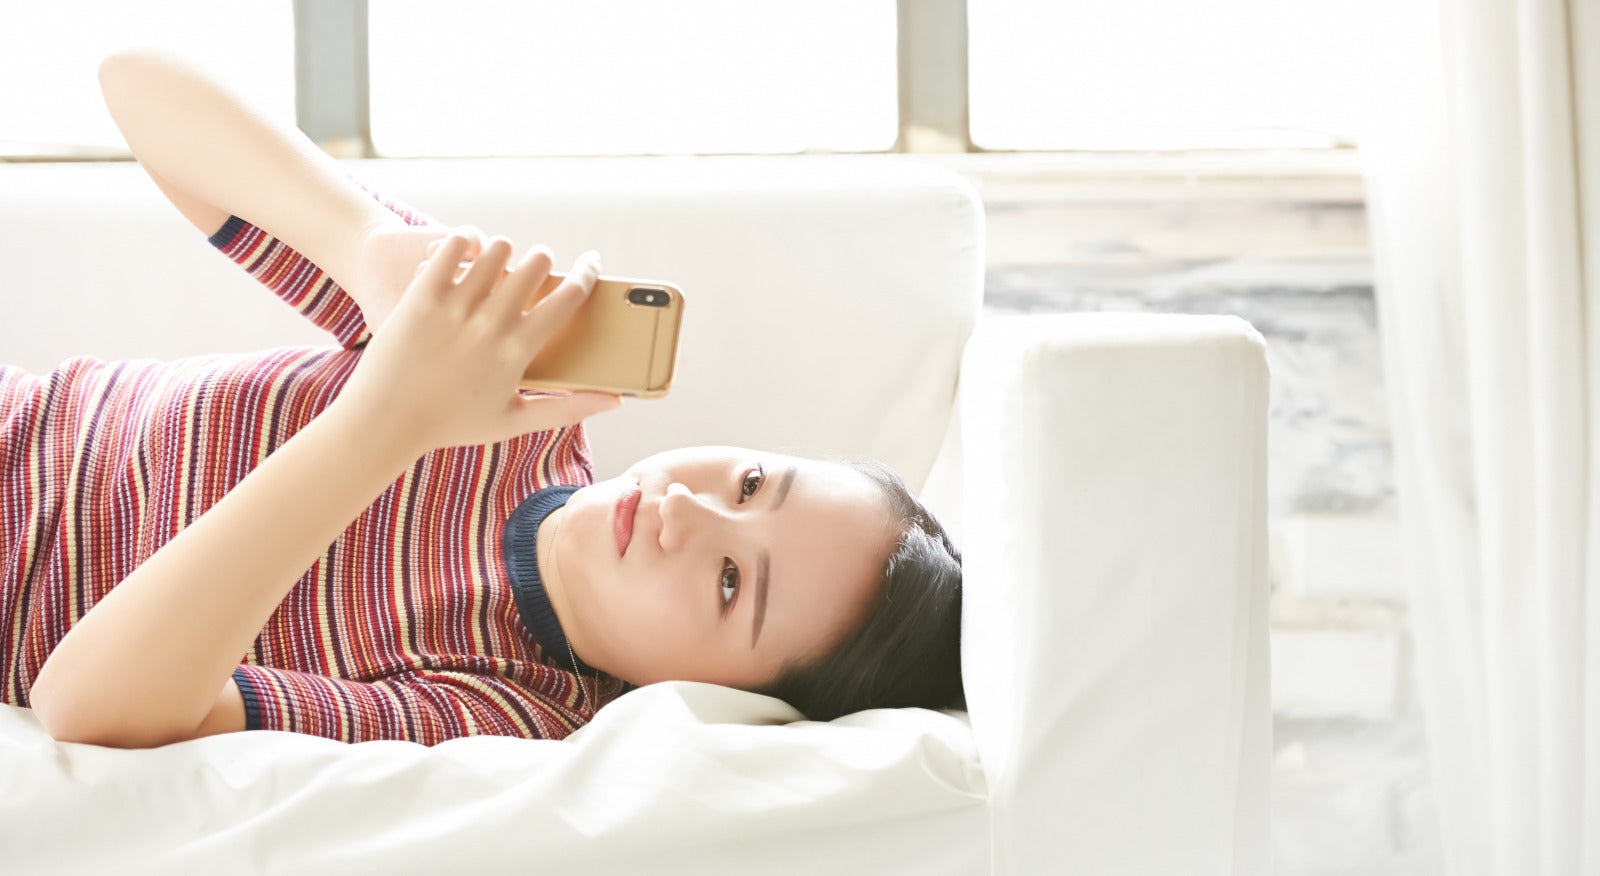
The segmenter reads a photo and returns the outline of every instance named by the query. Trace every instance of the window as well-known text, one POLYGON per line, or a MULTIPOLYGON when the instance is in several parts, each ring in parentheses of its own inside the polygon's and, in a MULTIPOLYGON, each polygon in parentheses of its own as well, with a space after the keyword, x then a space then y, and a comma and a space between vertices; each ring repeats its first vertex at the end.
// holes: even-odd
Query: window
POLYGON ((202 67, 263 112, 292 125, 295 119, 294 62, 292 5, 287 2, 210 3, 197 0, 144 0, 135 4, 102 0, 52 0, 9 5, 0 35, 0 123, 0 156, 70 156, 124 154, 127 146, 105 108, 98 82, 98 62, 116 50, 138 46, 167 49, 202 67))
POLYGON ((354 4, 273 0, 219 4, 188 0, 56 0, 12 5, 0 38, 0 158, 125 156, 121 136, 105 111, 95 75, 101 57, 130 45, 166 48, 199 65, 275 120, 295 124, 295 13, 319 36, 330 20, 366 15, 367 53, 349 31, 299 47, 302 77, 346 76, 366 60, 369 120, 360 118, 361 86, 354 81, 314 107, 308 118, 333 117, 334 137, 370 130, 376 154, 388 156, 562 155, 873 152, 891 150, 902 123, 960 148, 965 118, 975 147, 985 150, 1080 150, 1321 149, 1353 145, 1363 124, 1363 103, 1387 75, 1361 47, 1380 22, 1383 0, 1117 0, 830 0, 777 4, 719 0, 613 0, 599 5, 533 0, 383 0, 354 4), (966 50, 965 79, 957 57, 966 50))
POLYGON ((1364 100, 1383 75, 1361 50, 1381 0, 1208 0, 1198 3, 1163 0, 968 0, 970 133, 975 145, 988 149, 1144 150, 1228 148, 1325 148, 1352 143, 1364 100))
POLYGON ((784 153, 809 150, 880 151, 891 148, 897 135, 896 8, 895 0, 809 0, 805 3, 756 4, 734 0, 615 0, 602 4, 515 0, 464 0, 447 5, 417 0, 385 0, 368 4, 371 133, 377 154, 388 156, 610 154, 784 153))

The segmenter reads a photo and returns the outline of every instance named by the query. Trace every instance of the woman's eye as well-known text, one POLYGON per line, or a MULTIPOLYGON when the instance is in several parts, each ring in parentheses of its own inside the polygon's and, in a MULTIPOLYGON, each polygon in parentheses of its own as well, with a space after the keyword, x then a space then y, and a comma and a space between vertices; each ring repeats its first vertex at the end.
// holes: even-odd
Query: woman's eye
POLYGON ((739 580, 739 574, 737 566, 728 558, 724 558, 724 564, 720 581, 720 585, 723 592, 723 609, 725 613, 738 588, 739 580))
POLYGON ((764 482, 765 476, 764 467, 759 464, 756 469, 747 473, 742 480, 740 502, 754 495, 764 482))

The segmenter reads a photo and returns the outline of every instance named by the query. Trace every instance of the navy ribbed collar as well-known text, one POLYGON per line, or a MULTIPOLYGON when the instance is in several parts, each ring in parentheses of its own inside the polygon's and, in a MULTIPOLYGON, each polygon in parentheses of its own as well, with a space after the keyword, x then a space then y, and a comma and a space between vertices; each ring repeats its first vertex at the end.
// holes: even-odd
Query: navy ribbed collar
POLYGON ((565 504, 580 486, 554 485, 537 490, 521 502, 508 518, 503 532, 504 557, 516 603, 525 626, 556 664, 569 670, 595 674, 599 672, 578 658, 576 667, 572 666, 567 640, 539 575, 537 555, 537 534, 539 526, 548 515, 565 504))

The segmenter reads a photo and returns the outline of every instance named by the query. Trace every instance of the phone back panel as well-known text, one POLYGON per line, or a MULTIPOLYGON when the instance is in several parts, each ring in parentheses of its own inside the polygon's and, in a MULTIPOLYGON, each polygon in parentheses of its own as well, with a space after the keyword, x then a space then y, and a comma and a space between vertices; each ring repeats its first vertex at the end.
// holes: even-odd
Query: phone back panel
MULTIPOLYGON (((683 304, 683 292, 670 283, 601 276, 583 306, 528 365, 521 387, 544 390, 595 390, 645 398, 664 395, 672 384, 683 304), (669 299, 664 307, 635 304, 628 299, 628 291, 641 286, 666 292, 669 299)), ((552 272, 531 300, 539 300, 555 289, 566 275, 552 272)))

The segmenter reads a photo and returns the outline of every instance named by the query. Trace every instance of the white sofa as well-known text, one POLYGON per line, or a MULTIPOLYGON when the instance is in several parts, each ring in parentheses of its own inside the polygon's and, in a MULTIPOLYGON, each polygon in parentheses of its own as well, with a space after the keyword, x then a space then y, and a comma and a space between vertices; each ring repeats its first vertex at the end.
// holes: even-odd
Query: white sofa
MULTIPOLYGON (((913 158, 851 156, 347 162, 350 172, 439 219, 554 247, 561 271, 582 248, 598 249, 608 274, 672 279, 688 298, 676 389, 663 401, 634 401, 590 424, 599 478, 665 447, 724 442, 810 455, 881 458, 896 468, 950 527, 965 556, 963 667, 970 712, 884 709, 812 723, 778 700, 705 684, 667 682, 632 691, 562 742, 473 737, 428 748, 405 742, 344 743, 282 732, 232 733, 139 752, 53 742, 25 709, 0 705, 0 871, 68 873, 352 872, 775 873, 1051 873, 1103 876, 1265 876, 1269 871, 1270 734, 1265 518, 1268 375, 1261 335, 1236 316, 1093 314, 980 317, 986 250, 983 203, 959 175, 913 158)), ((0 359, 42 373, 72 355, 167 358, 332 341, 211 249, 134 164, 0 165, 0 359)))

